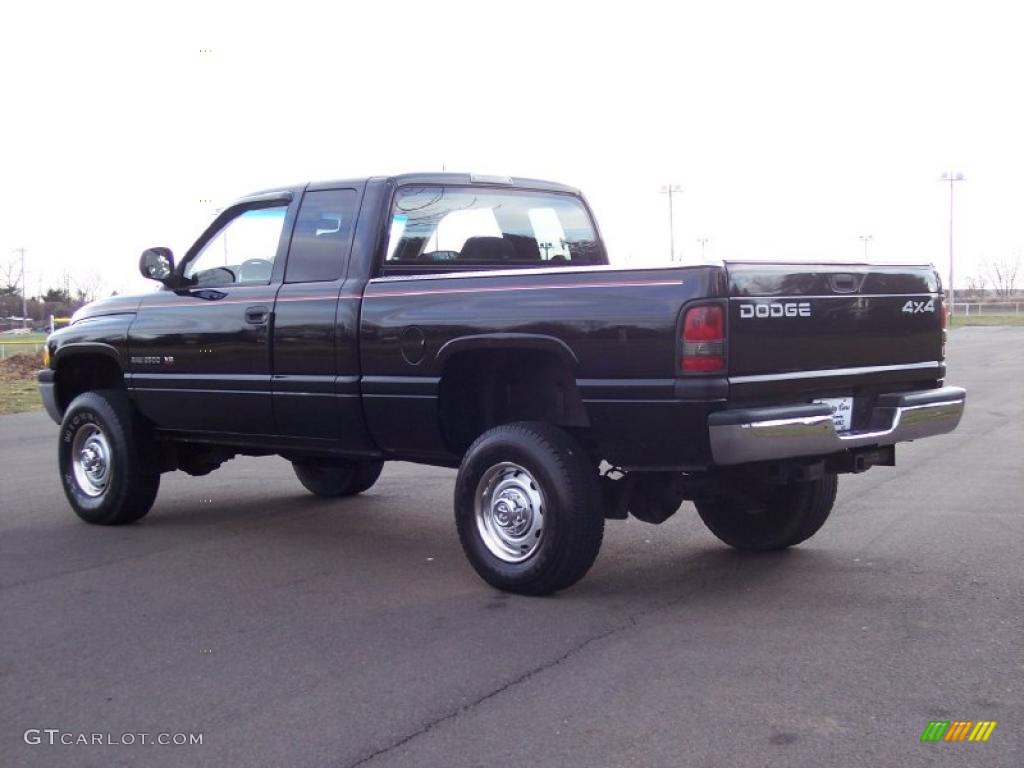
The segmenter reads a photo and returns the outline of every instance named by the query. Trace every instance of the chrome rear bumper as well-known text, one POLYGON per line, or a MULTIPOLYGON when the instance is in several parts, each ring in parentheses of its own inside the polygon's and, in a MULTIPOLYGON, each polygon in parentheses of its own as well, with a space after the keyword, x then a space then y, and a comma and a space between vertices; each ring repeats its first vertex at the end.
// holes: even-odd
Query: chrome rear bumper
POLYGON ((943 387, 938 389, 880 395, 872 412, 868 428, 860 432, 836 433, 829 406, 816 404, 720 411, 710 415, 708 420, 712 455, 715 465, 729 465, 807 456, 827 455, 858 447, 893 444, 950 432, 956 428, 963 414, 966 392, 960 387, 943 387))

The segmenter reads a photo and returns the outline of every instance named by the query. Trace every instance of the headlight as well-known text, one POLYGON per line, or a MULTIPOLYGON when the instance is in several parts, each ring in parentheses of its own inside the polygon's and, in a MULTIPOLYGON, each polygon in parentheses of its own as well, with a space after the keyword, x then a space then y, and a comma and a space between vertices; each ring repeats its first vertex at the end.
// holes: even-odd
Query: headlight
POLYGON ((44 344, 43 357, 43 361, 44 367, 49 368, 50 364, 50 354, 49 347, 48 343, 44 344))

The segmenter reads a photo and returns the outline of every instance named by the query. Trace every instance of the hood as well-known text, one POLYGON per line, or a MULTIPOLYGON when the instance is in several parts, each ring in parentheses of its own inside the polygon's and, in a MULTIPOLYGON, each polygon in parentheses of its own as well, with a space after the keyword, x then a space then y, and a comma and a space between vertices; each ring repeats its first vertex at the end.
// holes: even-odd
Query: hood
POLYGON ((135 313, 145 294, 134 294, 136 295, 113 296, 91 302, 80 308, 72 315, 70 323, 72 325, 84 319, 100 316, 116 314, 135 313))

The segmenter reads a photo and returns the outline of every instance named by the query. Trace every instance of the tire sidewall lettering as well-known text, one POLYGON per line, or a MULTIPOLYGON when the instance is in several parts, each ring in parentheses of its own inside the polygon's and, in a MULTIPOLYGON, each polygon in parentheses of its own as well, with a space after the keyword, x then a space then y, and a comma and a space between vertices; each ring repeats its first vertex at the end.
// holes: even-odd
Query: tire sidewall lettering
POLYGON ((88 423, 100 423, 94 412, 87 410, 83 410, 73 415, 62 434, 62 442, 70 444, 74 436, 81 427, 88 423))
POLYGON ((76 504, 84 509, 99 509, 109 497, 117 481, 116 471, 111 477, 109 485, 99 496, 92 497, 83 492, 70 469, 73 458, 71 454, 71 445, 75 435, 81 428, 88 424, 94 424, 104 429, 104 423, 97 413, 90 408, 84 408, 70 415, 61 434, 59 462, 61 470, 61 477, 68 492, 74 496, 76 504))

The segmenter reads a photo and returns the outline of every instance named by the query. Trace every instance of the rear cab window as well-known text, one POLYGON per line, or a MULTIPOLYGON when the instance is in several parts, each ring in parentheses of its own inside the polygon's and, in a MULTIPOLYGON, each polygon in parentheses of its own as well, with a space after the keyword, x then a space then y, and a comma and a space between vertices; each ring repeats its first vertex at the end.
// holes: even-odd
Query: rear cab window
POLYGON ((388 275, 605 264, 605 253, 589 213, 580 199, 570 194, 525 190, 497 190, 488 188, 433 186, 403 186, 396 192, 391 214, 388 243, 380 273, 388 275))

